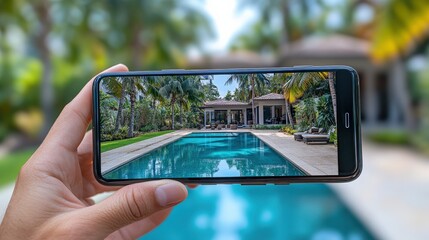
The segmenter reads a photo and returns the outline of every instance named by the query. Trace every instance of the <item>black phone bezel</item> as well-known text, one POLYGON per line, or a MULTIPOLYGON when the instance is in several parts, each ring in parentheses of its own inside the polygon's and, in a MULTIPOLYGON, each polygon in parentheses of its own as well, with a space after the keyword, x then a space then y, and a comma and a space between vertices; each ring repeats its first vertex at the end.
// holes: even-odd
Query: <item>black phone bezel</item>
POLYGON ((241 184, 245 185, 260 184, 282 184, 316 182, 347 182, 356 179, 360 174, 362 170, 362 158, 360 120, 359 78, 356 70, 348 66, 336 65, 334 66, 313 66, 291 67, 261 68, 221 69, 193 70, 169 70, 104 73, 97 76, 93 83, 93 121, 92 125, 93 129, 93 169, 95 177, 99 182, 105 185, 124 185, 153 180, 159 180, 159 178, 135 179, 117 179, 113 180, 103 178, 101 173, 100 158, 100 146, 99 105, 99 93, 98 95, 100 81, 105 77, 134 76, 190 75, 234 74, 251 73, 268 73, 291 72, 336 72, 337 112, 337 127, 339 175, 297 176, 253 177, 191 178, 172 178, 186 184, 241 184), (345 112, 349 113, 350 128, 344 127, 345 119, 343 116, 345 112))

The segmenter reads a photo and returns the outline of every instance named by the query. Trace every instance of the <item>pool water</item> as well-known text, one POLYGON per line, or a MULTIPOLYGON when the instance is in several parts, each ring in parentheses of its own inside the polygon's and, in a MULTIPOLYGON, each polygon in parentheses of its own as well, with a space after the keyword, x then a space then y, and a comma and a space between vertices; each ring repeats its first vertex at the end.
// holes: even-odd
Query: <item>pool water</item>
POLYGON ((107 179, 129 179, 152 178, 181 178, 204 177, 234 177, 245 176, 249 177, 260 176, 301 176, 306 174, 265 143, 251 133, 227 133, 217 132, 215 133, 192 133, 166 145, 153 150, 103 175, 107 179))
POLYGON ((190 191, 187 200, 173 209, 172 213, 163 224, 141 239, 168 239, 177 240, 200 239, 226 240, 255 239, 279 240, 288 239, 333 240, 367 240, 376 239, 359 220, 353 214, 335 193, 328 186, 321 184, 296 184, 287 186, 248 186, 230 185, 202 186, 190 191))

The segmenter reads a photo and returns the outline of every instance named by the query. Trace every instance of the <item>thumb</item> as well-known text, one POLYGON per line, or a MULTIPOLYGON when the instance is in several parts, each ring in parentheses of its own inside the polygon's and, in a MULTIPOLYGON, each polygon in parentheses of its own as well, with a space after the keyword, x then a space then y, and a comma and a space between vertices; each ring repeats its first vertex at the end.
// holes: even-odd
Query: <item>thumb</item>
POLYGON ((159 180, 135 184, 123 187, 110 197, 100 203, 87 208, 85 212, 86 219, 91 227, 92 232, 103 235, 105 237, 115 231, 125 226, 149 216, 159 211, 173 206, 184 200, 187 196, 187 190, 185 186, 178 182, 170 180, 159 180))

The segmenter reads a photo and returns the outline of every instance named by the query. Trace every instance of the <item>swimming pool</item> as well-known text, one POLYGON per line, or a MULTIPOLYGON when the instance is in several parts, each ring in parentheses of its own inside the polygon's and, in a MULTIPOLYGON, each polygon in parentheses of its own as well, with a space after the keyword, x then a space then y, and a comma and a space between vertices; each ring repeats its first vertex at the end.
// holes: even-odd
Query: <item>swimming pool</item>
POLYGON ((190 239, 237 240, 243 239, 256 240, 262 239, 277 240, 289 239, 334 240, 367 240, 376 239, 368 229, 354 215, 335 193, 330 188, 323 184, 293 184, 288 186, 249 186, 229 185, 201 186, 193 190, 189 190, 189 195, 185 202, 174 208, 172 213, 162 225, 141 239, 147 240, 156 239, 163 239, 186 240, 190 239))
POLYGON ((128 179, 151 178, 179 178, 202 177, 227 177, 250 176, 302 176, 306 174, 284 157, 278 153, 257 137, 248 132, 237 133, 221 132, 208 133, 204 132, 200 133, 191 133, 175 141, 153 150, 126 163, 103 175, 107 179, 128 179))

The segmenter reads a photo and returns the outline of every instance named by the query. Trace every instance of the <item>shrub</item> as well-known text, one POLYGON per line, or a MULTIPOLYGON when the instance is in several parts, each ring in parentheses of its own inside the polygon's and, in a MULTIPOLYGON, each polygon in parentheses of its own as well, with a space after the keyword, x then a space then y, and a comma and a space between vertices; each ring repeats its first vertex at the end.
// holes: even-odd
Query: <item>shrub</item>
POLYGON ((264 130, 279 130, 283 128, 285 126, 283 125, 256 125, 255 129, 264 130))
POLYGON ((335 121, 333 109, 331 97, 328 93, 327 95, 326 95, 319 97, 316 105, 317 113, 317 120, 316 118, 317 127, 327 129, 329 129, 330 126, 335 124, 335 121))
POLYGON ((126 126, 124 126, 119 129, 118 133, 113 134, 112 136, 112 140, 119 140, 127 138, 128 132, 128 127, 126 126))
POLYGON ((299 129, 303 130, 315 125, 316 123, 316 102, 313 98, 309 98, 303 100, 294 106, 296 115, 296 118, 298 123, 299 129))
POLYGON ((410 143, 410 141, 408 133, 404 131, 382 131, 384 132, 379 132, 370 134, 369 136, 370 140, 374 141, 374 142, 390 144, 399 145, 406 145, 410 143))
POLYGON ((329 141, 330 143, 334 143, 337 147, 337 132, 335 127, 333 127, 329 132, 329 141))
POLYGON ((159 128, 154 124, 150 124, 146 125, 140 128, 140 132, 148 132, 155 131, 159 128))
POLYGON ((179 130, 183 128, 182 124, 178 123, 175 123, 174 129, 177 130, 179 130))
POLYGON ((287 134, 292 135, 297 132, 297 130, 293 128, 289 125, 284 126, 281 130, 283 132, 287 134))
POLYGON ((113 140, 112 135, 108 134, 102 134, 100 135, 100 139, 103 143, 105 141, 109 141, 113 140))

